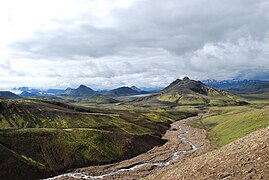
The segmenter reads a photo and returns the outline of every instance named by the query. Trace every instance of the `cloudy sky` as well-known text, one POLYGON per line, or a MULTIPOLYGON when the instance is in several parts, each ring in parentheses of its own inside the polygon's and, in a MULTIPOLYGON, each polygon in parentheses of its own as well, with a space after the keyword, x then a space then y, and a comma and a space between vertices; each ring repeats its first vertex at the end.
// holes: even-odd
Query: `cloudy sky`
POLYGON ((126 85, 136 85, 142 87, 152 87, 165 86, 175 79, 186 75, 194 79, 215 79, 219 80, 236 78, 245 79, 258 79, 269 80, 269 0, 263 0, 129 0, 0 0, 0 89, 4 89, 21 86, 48 88, 58 88, 75 87, 80 84, 85 84, 96 89, 103 88, 111 88, 126 85))

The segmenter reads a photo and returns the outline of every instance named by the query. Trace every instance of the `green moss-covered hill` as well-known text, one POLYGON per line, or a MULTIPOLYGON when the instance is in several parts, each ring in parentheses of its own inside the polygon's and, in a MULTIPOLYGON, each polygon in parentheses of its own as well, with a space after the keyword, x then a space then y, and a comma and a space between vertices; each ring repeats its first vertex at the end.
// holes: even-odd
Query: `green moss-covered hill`
POLYGON ((176 105, 201 105, 212 106, 216 105, 221 106, 233 105, 244 104, 244 99, 240 97, 226 91, 213 89, 203 84, 202 82, 189 79, 187 76, 183 80, 179 79, 176 80, 159 93, 153 96, 139 99, 141 103, 156 103, 176 105))
POLYGON ((35 179, 47 177, 73 168, 94 165, 109 163, 129 158, 150 149, 154 146, 163 144, 165 141, 161 139, 161 136, 169 126, 170 122, 196 114, 198 112, 191 110, 185 110, 147 109, 130 106, 126 108, 123 106, 103 106, 99 108, 95 107, 77 106, 60 102, 43 99, 24 99, 16 100, 0 99, 0 179, 35 179))

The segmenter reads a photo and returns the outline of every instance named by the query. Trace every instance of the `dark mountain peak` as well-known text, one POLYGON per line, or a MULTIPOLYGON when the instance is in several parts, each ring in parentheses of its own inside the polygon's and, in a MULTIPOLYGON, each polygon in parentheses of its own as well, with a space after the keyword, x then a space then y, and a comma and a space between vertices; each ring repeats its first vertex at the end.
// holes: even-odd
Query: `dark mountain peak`
POLYGON ((131 88, 138 88, 134 85, 129 88, 133 89, 131 88))
POLYGON ((194 92, 202 94, 207 94, 207 90, 206 90, 208 87, 204 85, 204 84, 199 81, 192 80, 187 77, 184 77, 183 80, 178 79, 173 82, 162 91, 165 92, 179 92, 184 94, 194 92))
POLYGON ((133 90, 138 92, 142 92, 144 91, 134 85, 131 87, 129 87, 133 90))
POLYGON ((67 88, 64 93, 65 95, 72 96, 79 96, 77 97, 84 96, 91 96, 95 94, 96 92, 92 89, 86 86, 81 84, 77 89, 67 88))
POLYGON ((82 84, 76 89, 91 89, 86 86, 82 84))
POLYGON ((127 96, 140 94, 141 93, 137 91, 132 89, 132 88, 124 86, 122 87, 120 87, 109 91, 105 93, 106 95, 113 96, 127 96))

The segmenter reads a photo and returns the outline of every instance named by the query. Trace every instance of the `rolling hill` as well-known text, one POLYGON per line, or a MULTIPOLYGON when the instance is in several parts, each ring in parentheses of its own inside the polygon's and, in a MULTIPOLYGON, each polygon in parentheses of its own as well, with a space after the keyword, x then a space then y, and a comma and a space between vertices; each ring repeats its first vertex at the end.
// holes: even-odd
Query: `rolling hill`
POLYGON ((269 82, 259 82, 255 83, 246 85, 236 86, 238 87, 229 88, 228 90, 234 93, 245 94, 249 94, 260 93, 269 92, 269 82))
POLYGON ((105 95, 110 96, 128 96, 141 94, 145 93, 145 92, 133 86, 132 88, 128 87, 122 87, 115 89, 109 91, 105 93, 105 95))
POLYGON ((148 150, 157 145, 162 145, 166 141, 161 139, 162 134, 169 128, 169 124, 176 119, 184 118, 195 114, 198 112, 169 111, 149 109, 114 107, 105 107, 99 108, 95 107, 77 106, 47 99, 20 99, 16 100, 6 99, 0 99, 0 166, 0 179, 35 179, 54 175, 72 168, 110 163, 126 159, 132 157, 148 150), (17 165, 21 165, 19 173, 16 173, 17 165))
POLYGON ((21 98, 21 97, 9 91, 0 91, 0 97, 2 97, 10 99, 14 99, 21 98))
POLYGON ((220 106, 245 104, 244 99, 241 98, 233 94, 223 90, 217 90, 209 87, 199 81, 192 80, 185 76, 183 79, 184 80, 178 79, 173 82, 159 93, 155 95, 148 97, 138 99, 137 101, 141 103, 157 103, 175 105, 220 105, 220 106))

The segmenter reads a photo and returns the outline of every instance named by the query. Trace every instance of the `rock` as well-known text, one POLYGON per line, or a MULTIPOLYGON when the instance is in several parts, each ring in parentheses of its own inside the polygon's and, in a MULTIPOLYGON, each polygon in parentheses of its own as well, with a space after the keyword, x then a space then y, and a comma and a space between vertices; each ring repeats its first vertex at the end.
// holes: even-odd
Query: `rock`
POLYGON ((220 177, 219 175, 220 179, 222 179, 226 178, 232 175, 229 173, 222 173, 221 175, 220 173, 220 177))

